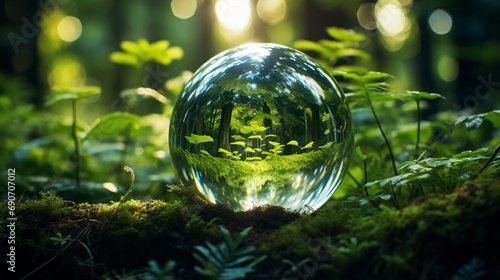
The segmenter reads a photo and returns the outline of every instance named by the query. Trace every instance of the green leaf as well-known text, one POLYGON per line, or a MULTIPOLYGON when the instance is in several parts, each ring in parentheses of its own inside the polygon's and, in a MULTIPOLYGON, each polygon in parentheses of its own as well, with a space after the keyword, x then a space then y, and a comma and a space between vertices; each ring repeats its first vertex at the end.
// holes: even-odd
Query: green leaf
POLYGON ((304 51, 315 51, 319 53, 321 53, 325 51, 324 47, 322 45, 312 41, 304 40, 299 40, 294 43, 294 48, 304 51))
POLYGON ((468 129, 475 129, 482 125, 482 124, 485 119, 491 122, 496 129, 500 126, 500 110, 494 110, 489 112, 485 113, 468 116, 458 118, 455 122, 453 122, 452 126, 456 126, 462 124, 468 129))
POLYGON ((256 151, 253 149, 249 147, 246 147, 244 151, 245 152, 255 153, 256 151))
POLYGON ((366 155, 361 151, 361 147, 359 146, 357 147, 356 147, 355 151, 358 157, 363 161, 364 161, 369 157, 372 155, 366 155))
POLYGON ((274 134, 267 134, 269 135, 265 135, 264 139, 271 138, 275 138, 278 136, 274 134))
POLYGON ((432 93, 417 91, 406 91, 405 97, 406 96, 414 100, 424 100, 422 99, 430 100, 439 98, 446 99, 445 97, 441 95, 436 93, 432 93))
POLYGON ((222 148, 218 148, 218 152, 221 153, 223 153, 228 156, 232 156, 233 155, 232 152, 231 152, 227 150, 222 148))
POLYGON ((257 123, 255 122, 250 122, 250 125, 246 125, 241 128, 240 132, 244 134, 252 133, 263 132, 267 129, 266 127, 257 125, 257 123))
POLYGON ((237 141, 245 140, 245 138, 240 135, 233 135, 230 137, 237 141))
POLYGON ((184 54, 183 49, 180 47, 172 47, 167 50, 167 52, 168 54, 172 60, 177 59, 182 59, 184 54))
POLYGON ((296 140, 292 140, 290 141, 285 145, 290 145, 297 146, 298 148, 299 145, 297 141, 296 140))
POLYGON ((162 40, 155 42, 150 45, 150 51, 154 53, 160 53, 167 49, 169 45, 169 41, 165 40, 162 40))
POLYGON ((280 143, 275 141, 269 141, 269 145, 270 144, 275 147, 280 145, 280 143))
POLYGON ((133 127, 139 123, 141 119, 139 116, 131 114, 124 112, 114 112, 97 119, 92 125, 90 129, 86 132, 82 139, 82 142, 91 139, 95 139, 100 140, 104 138, 112 138, 117 136, 121 136, 124 131, 130 127, 133 127))
POLYGON ((200 152, 201 154, 207 156, 211 156, 211 155, 208 151, 201 149, 200 152))
POLYGON ((365 36, 363 34, 355 32, 354 30, 350 29, 346 29, 335 27, 328 27, 326 30, 329 35, 333 38, 339 41, 352 42, 361 42, 365 40, 365 36))
POLYGON ((351 48, 344 48, 340 50, 339 50, 337 54, 340 57, 355 57, 359 58, 364 61, 369 61, 371 57, 368 53, 362 50, 351 48))
POLYGON ((326 122, 332 119, 332 115, 331 113, 328 113, 324 114, 322 118, 322 122, 326 122))
POLYGON ((127 53, 121 52, 112 52, 110 56, 110 60, 115 63, 120 64, 128 65, 136 67, 140 67, 140 63, 138 59, 135 55, 127 53))
POLYGON ((139 101, 145 98, 152 98, 164 104, 167 103, 167 98, 162 95, 157 91, 151 88, 139 87, 140 88, 135 88, 123 90, 120 94, 121 97, 128 98, 132 98, 138 101, 139 101))
POLYGON ((244 147, 246 146, 246 143, 243 141, 234 141, 236 142, 231 142, 230 145, 236 145, 244 147))
POLYGON ((252 139, 257 139, 262 141, 263 139, 261 135, 252 135, 247 138, 252 139))
POLYGON ((140 53, 140 49, 139 45, 135 42, 131 41, 122 41, 120 45, 121 49, 122 49, 127 53, 134 55, 139 55, 140 53))
POLYGON ((312 148, 314 143, 314 141, 309 142, 308 144, 301 148, 301 150, 308 149, 312 148))
POLYGON ((83 87, 70 88, 62 87, 56 87, 52 89, 52 94, 48 98, 45 104, 47 106, 51 105, 60 101, 69 100, 74 100, 81 99, 101 94, 101 88, 96 86, 85 86, 83 87))
POLYGON ((376 80, 388 78, 394 78, 393 76, 387 73, 381 72, 377 72, 371 71, 362 76, 363 80, 366 81, 376 80))
POLYGON ((189 143, 196 145, 203 143, 212 142, 214 142, 214 140, 211 136, 207 135, 203 135, 191 134, 191 136, 185 136, 189 143))

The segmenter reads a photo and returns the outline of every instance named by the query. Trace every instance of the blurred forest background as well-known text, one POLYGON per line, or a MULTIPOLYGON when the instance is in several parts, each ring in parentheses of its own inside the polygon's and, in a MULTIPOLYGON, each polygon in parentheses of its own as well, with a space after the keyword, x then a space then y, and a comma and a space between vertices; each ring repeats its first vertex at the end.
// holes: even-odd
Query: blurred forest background
MULTIPOLYGON (((0 23, 0 80, 1 156, 2 170, 21 162, 27 163, 23 170, 25 174, 51 176, 58 173, 70 172, 70 166, 48 167, 42 160, 52 162, 64 161, 65 155, 48 155, 47 148, 60 149, 48 139, 34 144, 32 140, 59 130, 47 125, 51 120, 69 127, 64 121, 71 117, 71 105, 63 103, 47 108, 44 103, 52 87, 94 85, 101 87, 102 93, 99 97, 85 99, 78 103, 79 119, 87 125, 104 114, 117 110, 120 93, 123 89, 142 86, 163 89, 167 81, 183 75, 184 71, 194 71, 209 58, 226 49, 247 42, 271 42, 291 46, 300 38, 315 41, 327 38, 326 27, 335 26, 355 30, 366 35, 364 49, 372 55, 368 69, 394 74, 397 88, 440 93, 448 99, 427 108, 426 116, 445 110, 483 112, 498 108, 500 81, 500 16, 500 2, 496 0, 461 1, 399 0, 360 1, 320 0, 150 0, 143 1, 117 0, 104 1, 44 0, 38 1, 18 0, 2 1, 0 23), (142 38, 152 42, 164 40, 183 49, 183 58, 168 65, 147 65, 138 76, 137 69, 113 63, 109 54, 120 49, 120 43, 125 40, 136 41, 142 38)), ((167 155, 157 148, 152 152, 138 144, 131 150, 138 156, 151 153, 144 170, 155 164, 161 170, 161 165, 169 166, 167 155)), ((163 113, 162 108, 155 102, 137 109, 140 114, 163 113)), ((85 170, 100 169, 100 164, 87 158, 85 170)), ((160 133, 156 146, 167 149, 165 135, 160 133)), ((170 178, 149 177, 143 180, 158 180, 169 183, 170 178)), ((86 178, 95 181, 103 181, 87 174, 86 178)), ((156 128, 168 130, 168 123, 156 128)), ((153 169, 145 174, 158 175, 153 169)), ((100 152, 87 150, 88 155, 100 152)), ((69 143, 63 149, 71 149, 69 143)))

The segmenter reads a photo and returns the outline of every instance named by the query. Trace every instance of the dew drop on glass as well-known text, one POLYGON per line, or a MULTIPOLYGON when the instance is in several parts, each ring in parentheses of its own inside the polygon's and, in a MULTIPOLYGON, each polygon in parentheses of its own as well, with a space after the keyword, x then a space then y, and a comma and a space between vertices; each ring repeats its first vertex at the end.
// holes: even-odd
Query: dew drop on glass
POLYGON ((186 185, 193 185, 212 202, 224 204, 235 210, 247 210, 253 207, 269 204, 301 211, 319 208, 331 197, 343 178, 353 149, 353 136, 351 114, 340 87, 323 69, 301 52, 277 44, 246 44, 218 54, 200 67, 185 87, 174 107, 171 122, 169 141, 171 155, 181 181, 186 185))

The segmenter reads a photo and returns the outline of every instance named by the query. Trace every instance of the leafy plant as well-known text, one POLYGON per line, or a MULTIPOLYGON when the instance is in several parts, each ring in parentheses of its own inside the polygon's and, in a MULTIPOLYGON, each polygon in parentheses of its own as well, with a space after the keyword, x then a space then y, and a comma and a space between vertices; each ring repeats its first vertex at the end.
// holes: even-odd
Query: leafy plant
MULTIPOLYGON (((196 149, 198 149, 198 145, 204 143, 210 142, 214 142, 214 140, 211 136, 205 135, 201 135, 193 134, 193 133, 189 136, 185 136, 185 137, 188 141, 190 143, 194 145, 195 145, 196 149)), ((204 152, 208 154, 208 152, 201 150, 200 152, 204 151, 204 152)))
POLYGON ((316 59, 320 65, 324 67, 331 72, 338 71, 357 71, 364 70, 364 68, 350 63, 353 59, 359 60, 365 62, 370 59, 370 55, 366 51, 359 49, 365 40, 365 36, 357 32, 336 27, 329 27, 325 30, 331 39, 329 40, 326 39, 315 42, 307 40, 300 40, 294 43, 294 47, 301 50, 314 53, 318 56, 316 59))
MULTIPOLYGON (((363 189, 367 198, 360 198, 360 203, 374 202, 378 199, 386 200, 391 197, 394 206, 400 207, 399 199, 408 199, 431 192, 449 192, 467 180, 475 178, 489 166, 488 173, 490 177, 498 172, 498 165, 493 162, 500 149, 500 144, 492 153, 485 149, 480 149, 458 153, 454 149, 440 143, 433 134, 438 129, 450 133, 452 129, 463 124, 469 130, 479 127, 486 119, 496 127, 500 125, 500 114, 498 110, 470 116, 463 116, 451 122, 422 121, 422 108, 430 101, 445 98, 439 94, 420 91, 395 91, 391 86, 390 79, 394 77, 386 73, 369 71, 355 64, 370 58, 357 50, 364 39, 364 35, 351 31, 328 28, 327 32, 333 40, 321 40, 317 42, 299 41, 295 46, 303 50, 314 54, 317 61, 339 80, 346 93, 356 126, 356 142, 358 159, 353 160, 348 173, 354 183, 363 189), (391 163, 392 175, 378 161, 389 159, 391 163), (409 125, 413 121, 406 112, 411 112, 416 120, 415 125, 409 125), (370 151, 371 158, 361 152, 361 148, 370 151), (396 118, 400 121, 393 123, 383 121, 396 118), (381 149, 379 143, 383 143, 386 149, 381 149), (373 190, 372 194, 368 194, 368 188, 373 190), (413 144, 413 149, 409 148, 411 140, 413 144), (349 49, 343 53, 342 47, 349 49), (374 136, 377 132, 381 139, 374 136), (394 110, 395 106, 401 110, 394 110), (360 183, 359 176, 364 183, 360 183), (391 191, 386 193, 387 188, 391 191)), ((447 112, 447 116, 453 115, 447 112)), ((465 139, 471 139, 462 135, 465 139)))
POLYGON ((211 244, 210 242, 206 242, 206 247, 202 246, 196 246, 195 249, 200 253, 194 253, 193 256, 201 263, 203 267, 198 266, 194 267, 196 271, 212 280, 225 280, 245 278, 246 274, 250 273, 256 265, 264 260, 267 256, 262 256, 258 258, 254 257, 252 254, 255 250, 255 246, 241 246, 243 239, 247 236, 251 229, 250 227, 243 230, 234 240, 231 236, 228 230, 220 225, 220 229, 225 241, 216 246, 211 244))
POLYGON ((72 88, 53 88, 52 90, 53 92, 46 102, 46 106, 56 103, 61 101, 70 100, 72 105, 72 118, 71 135, 73 139, 74 143, 75 159, 75 170, 74 168, 76 188, 80 188, 80 167, 81 161, 80 156, 81 154, 79 137, 77 131, 77 100, 97 95, 101 93, 101 89, 99 87, 91 86, 84 86, 86 87, 72 88))
POLYGON ((169 47, 169 41, 163 40, 151 43, 144 39, 140 39, 136 42, 128 41, 123 41, 120 45, 123 51, 113 52, 110 56, 111 61, 120 64, 128 65, 140 68, 148 61, 154 61, 161 64, 166 65, 170 64, 174 60, 183 58, 183 50, 179 47, 169 47))

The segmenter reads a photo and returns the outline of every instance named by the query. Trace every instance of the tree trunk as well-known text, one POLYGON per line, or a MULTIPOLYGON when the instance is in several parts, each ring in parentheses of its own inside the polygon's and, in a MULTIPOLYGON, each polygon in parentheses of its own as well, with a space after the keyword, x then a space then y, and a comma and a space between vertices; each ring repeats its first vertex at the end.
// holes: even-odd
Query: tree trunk
MULTIPOLYGON (((219 127, 219 131, 218 148, 222 148, 229 151, 230 149, 230 125, 232 112, 233 108, 233 104, 231 103, 226 103, 222 108, 220 125, 219 127)), ((225 157, 224 153, 219 153, 220 158, 221 157, 225 157)))

